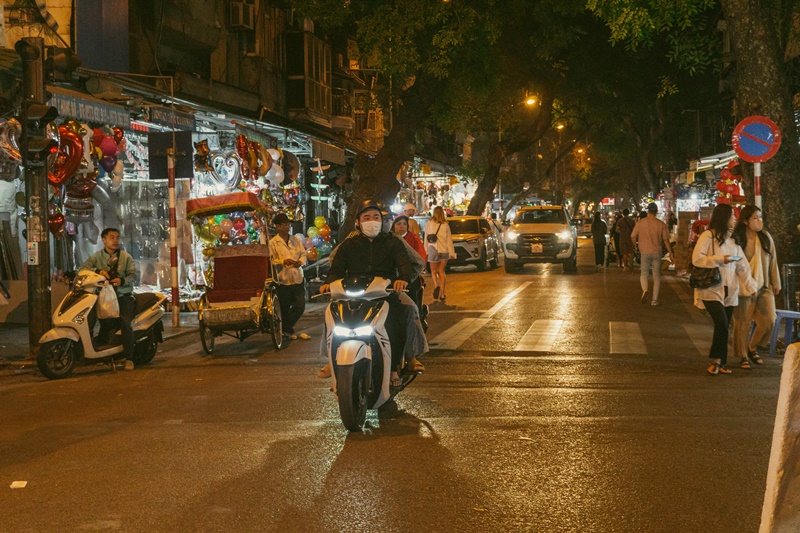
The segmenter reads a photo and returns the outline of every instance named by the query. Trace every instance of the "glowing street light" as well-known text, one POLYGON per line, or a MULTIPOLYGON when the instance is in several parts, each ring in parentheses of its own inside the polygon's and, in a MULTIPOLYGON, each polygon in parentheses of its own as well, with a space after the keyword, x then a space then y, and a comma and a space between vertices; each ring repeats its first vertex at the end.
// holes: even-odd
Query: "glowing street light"
POLYGON ((524 103, 529 106, 535 105, 537 101, 536 98, 532 97, 527 97, 524 103))
POLYGON ((559 124, 555 127, 560 131, 561 130, 563 130, 564 126, 563 124, 559 124))

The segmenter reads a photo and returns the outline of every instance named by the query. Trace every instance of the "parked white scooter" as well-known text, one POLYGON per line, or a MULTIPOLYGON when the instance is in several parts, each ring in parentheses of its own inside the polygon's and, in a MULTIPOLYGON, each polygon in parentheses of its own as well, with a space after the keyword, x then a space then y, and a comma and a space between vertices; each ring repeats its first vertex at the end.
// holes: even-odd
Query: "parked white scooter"
MULTIPOLYGON (((330 285, 331 301, 326 313, 328 359, 332 369, 332 389, 338 401, 341 418, 344 426, 351 431, 360 431, 365 422, 367 409, 376 409, 392 399, 421 373, 404 370, 399 373, 402 383, 399 387, 390 387, 391 361, 391 347, 385 324, 390 306, 385 300, 391 293, 391 280, 382 277, 360 276, 335 281, 330 285)), ((405 360, 400 367, 405 368, 405 360)))
MULTIPOLYGON (((112 361, 113 356, 124 352, 120 334, 114 334, 110 344, 96 348, 92 341, 92 333, 89 328, 89 315, 97 302, 99 292, 108 281, 104 276, 88 270, 81 270, 73 281, 72 290, 66 295, 53 314, 53 327, 42 336, 37 360, 40 371, 49 379, 59 379, 69 377, 79 359, 112 361)), ((136 310, 132 326, 135 338, 134 365, 149 363, 156 354, 158 342, 163 342, 163 326, 161 319, 165 313, 162 304, 165 300, 165 296, 159 293, 135 294, 136 310)))

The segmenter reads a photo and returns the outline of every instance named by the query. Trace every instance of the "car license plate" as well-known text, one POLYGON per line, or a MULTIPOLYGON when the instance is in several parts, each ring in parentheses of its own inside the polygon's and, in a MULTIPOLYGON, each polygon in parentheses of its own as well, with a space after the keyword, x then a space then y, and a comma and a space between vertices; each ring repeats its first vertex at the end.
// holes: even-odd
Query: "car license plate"
POLYGON ((543 253, 543 244, 541 243, 532 243, 531 246, 531 252, 534 253, 543 253))

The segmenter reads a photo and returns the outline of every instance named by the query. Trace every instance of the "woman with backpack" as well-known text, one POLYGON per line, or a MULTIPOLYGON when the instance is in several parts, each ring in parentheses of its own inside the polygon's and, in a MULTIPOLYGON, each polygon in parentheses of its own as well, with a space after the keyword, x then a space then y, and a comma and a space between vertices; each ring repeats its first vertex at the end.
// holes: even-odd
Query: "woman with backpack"
POLYGON ((734 342, 734 354, 740 358, 740 368, 751 369, 750 362, 761 365, 762 361, 757 351, 758 346, 766 345, 772 333, 776 316, 775 296, 781 291, 781 281, 774 242, 770 234, 764 230, 761 209, 752 205, 747 205, 741 211, 738 222, 733 231, 733 237, 744 252, 744 258, 749 264, 752 276, 756 282, 757 292, 750 294, 743 288, 733 316, 734 342), (751 337, 753 321, 756 327, 751 337))
POLYGON ((455 257, 455 253, 451 231, 445 217, 444 210, 440 205, 433 208, 433 216, 427 223, 425 229, 425 244, 427 252, 427 258, 430 265, 431 274, 434 284, 433 297, 444 302, 446 298, 446 276, 445 271, 447 262, 451 257, 455 257))

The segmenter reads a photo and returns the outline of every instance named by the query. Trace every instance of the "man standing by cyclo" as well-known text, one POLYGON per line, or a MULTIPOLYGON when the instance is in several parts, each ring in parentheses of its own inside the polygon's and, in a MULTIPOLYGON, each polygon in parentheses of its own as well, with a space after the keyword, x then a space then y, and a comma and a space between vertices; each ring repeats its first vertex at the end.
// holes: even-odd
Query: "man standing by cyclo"
MULTIPOLYGON (((305 292, 304 277, 302 267, 307 263, 307 253, 299 236, 295 235, 289 236, 290 221, 287 215, 279 212, 273 219, 273 224, 277 230, 278 234, 270 240, 269 247, 270 259, 277 272, 277 278, 278 282, 277 291, 280 303, 284 335, 292 339, 298 338, 294 331, 294 326, 304 313, 305 307, 305 292)), ((305 333, 300 333, 299 338, 306 340, 311 337, 305 333)))
MULTIPOLYGON (((343 241, 334 257, 324 284, 320 289, 320 293, 329 292, 331 283, 347 276, 372 275, 396 280, 393 285, 394 293, 385 299, 389 305, 386 329, 391 343, 392 359, 391 382, 399 382, 398 368, 404 353, 406 338, 405 312, 398 293, 405 290, 414 273, 404 244, 396 237, 382 230, 382 218, 380 204, 372 199, 362 202, 357 214, 357 225, 361 233, 343 241)), ((425 369, 415 357, 411 357, 406 365, 413 370, 425 369)))
MULTIPOLYGON (((134 370, 134 364, 132 360, 134 353, 134 335, 132 327, 132 322, 135 317, 135 300, 132 294, 136 271, 134 261, 130 254, 120 249, 120 237, 119 230, 112 228, 105 228, 101 234, 103 249, 91 255, 81 266, 80 270, 90 270, 107 278, 115 290, 119 305, 119 319, 111 319, 101 320, 100 330, 97 338, 100 344, 104 344, 109 341, 108 337, 115 333, 117 324, 121 328, 124 359, 115 360, 114 364, 124 362, 126 370, 134 370)), ((93 330, 95 312, 93 308, 89 324, 93 330)))

